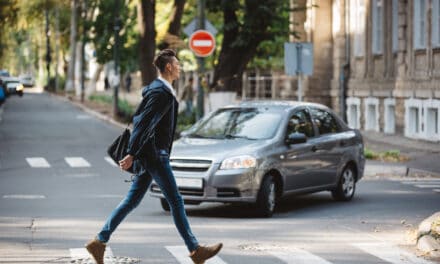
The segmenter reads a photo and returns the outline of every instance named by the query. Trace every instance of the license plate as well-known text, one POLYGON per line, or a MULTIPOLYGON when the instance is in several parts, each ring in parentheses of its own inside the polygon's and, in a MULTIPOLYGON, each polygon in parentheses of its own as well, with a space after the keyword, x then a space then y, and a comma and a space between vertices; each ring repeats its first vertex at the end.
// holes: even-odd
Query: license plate
POLYGON ((203 187, 203 183, 202 179, 192 178, 186 178, 176 177, 176 182, 178 187, 189 188, 195 188, 202 189, 203 187))

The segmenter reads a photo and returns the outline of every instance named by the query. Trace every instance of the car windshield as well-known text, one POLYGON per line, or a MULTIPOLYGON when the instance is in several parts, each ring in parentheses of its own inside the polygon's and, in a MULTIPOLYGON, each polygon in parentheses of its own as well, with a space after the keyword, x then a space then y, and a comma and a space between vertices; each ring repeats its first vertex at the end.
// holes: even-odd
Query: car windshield
POLYGON ((191 137, 205 138, 228 139, 243 138, 251 140, 264 139, 272 138, 278 128, 281 118, 281 114, 278 112, 271 112, 266 109, 246 108, 229 108, 225 109, 221 109, 216 112, 208 119, 195 127, 188 136, 191 137))

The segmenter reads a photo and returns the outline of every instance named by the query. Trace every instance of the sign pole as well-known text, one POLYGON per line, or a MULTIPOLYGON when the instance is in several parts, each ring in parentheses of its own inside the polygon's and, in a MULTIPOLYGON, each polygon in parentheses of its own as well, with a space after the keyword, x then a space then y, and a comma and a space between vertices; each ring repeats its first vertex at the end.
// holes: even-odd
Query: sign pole
MULTIPOLYGON (((198 69, 197 87, 198 91, 197 96, 197 106, 196 119, 198 120, 202 118, 204 114, 204 93, 201 81, 201 77, 202 77, 205 70, 205 61, 203 57, 197 57, 198 69)), ((201 30, 205 29, 205 1, 203 0, 198 0, 198 12, 197 27, 200 31, 201 30)))
POLYGON ((302 45, 300 44, 296 44, 297 52, 297 82, 298 88, 297 95, 298 101, 302 102, 302 74, 301 63, 302 65, 301 59, 302 45))

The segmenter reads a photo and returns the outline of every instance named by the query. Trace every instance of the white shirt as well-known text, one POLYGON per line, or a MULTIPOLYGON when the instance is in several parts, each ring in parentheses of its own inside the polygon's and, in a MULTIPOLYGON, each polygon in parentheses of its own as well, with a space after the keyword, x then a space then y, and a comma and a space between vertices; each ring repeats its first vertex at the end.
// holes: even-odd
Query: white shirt
POLYGON ((159 76, 158 79, 162 81, 170 91, 173 95, 175 97, 176 97, 176 93, 171 84, 161 76, 159 76))

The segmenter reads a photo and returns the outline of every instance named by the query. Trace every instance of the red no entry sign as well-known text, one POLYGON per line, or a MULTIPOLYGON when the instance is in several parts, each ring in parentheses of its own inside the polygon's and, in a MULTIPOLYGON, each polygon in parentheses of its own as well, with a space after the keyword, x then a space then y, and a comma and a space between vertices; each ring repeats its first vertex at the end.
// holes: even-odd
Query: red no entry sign
POLYGON ((213 35, 209 32, 205 30, 196 30, 190 37, 189 41, 189 45, 190 49, 194 52, 196 56, 201 57, 206 57, 212 54, 215 48, 215 39, 213 35))

